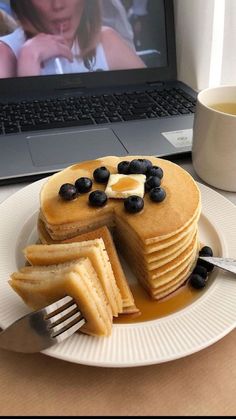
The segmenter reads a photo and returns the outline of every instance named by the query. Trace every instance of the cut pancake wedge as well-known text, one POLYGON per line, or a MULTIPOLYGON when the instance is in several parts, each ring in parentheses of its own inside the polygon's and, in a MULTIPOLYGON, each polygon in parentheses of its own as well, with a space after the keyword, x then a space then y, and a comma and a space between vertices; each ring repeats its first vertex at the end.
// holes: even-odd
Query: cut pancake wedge
MULTIPOLYGON (((76 243, 85 241, 89 240, 102 239, 104 243, 106 251, 108 255, 118 289, 119 289, 122 301, 123 309, 122 314, 139 315, 140 311, 135 304, 134 298, 120 262, 113 239, 111 234, 108 228, 104 226, 98 229, 93 230, 88 233, 79 235, 61 242, 52 240, 52 239, 45 230, 44 225, 40 219, 38 222, 38 227, 39 235, 40 239, 43 244, 53 244, 76 243)), ((33 261, 31 255, 25 254, 26 258, 33 264, 39 263, 34 259, 33 261)))
POLYGON ((23 268, 18 272, 13 273, 9 282, 10 286, 14 289, 27 305, 33 309, 39 309, 67 295, 71 296, 77 303, 82 314, 86 320, 86 324, 82 327, 81 331, 95 336, 109 336, 112 329, 112 313, 109 305, 93 266, 88 258, 82 258, 74 263, 53 265, 55 266, 27 267, 23 268))
POLYGON ((123 312, 121 295, 116 283, 109 259, 105 249, 104 243, 102 239, 93 240, 76 243, 72 243, 49 245, 31 245, 24 249, 24 254, 29 263, 33 265, 44 265, 44 266, 73 261, 83 257, 89 258, 97 274, 104 291, 111 306, 113 314, 113 316, 118 316, 118 314, 123 312))

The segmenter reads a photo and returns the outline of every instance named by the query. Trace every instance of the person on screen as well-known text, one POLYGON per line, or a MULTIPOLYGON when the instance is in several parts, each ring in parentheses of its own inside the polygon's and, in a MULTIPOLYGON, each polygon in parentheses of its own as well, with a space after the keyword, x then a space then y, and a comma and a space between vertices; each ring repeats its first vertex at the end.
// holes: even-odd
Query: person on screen
POLYGON ((147 48, 148 44, 148 39, 146 39, 148 34, 149 34, 149 30, 148 29, 150 24, 149 19, 149 17, 147 8, 148 4, 148 0, 133 0, 132 2, 132 6, 129 11, 128 14, 131 24, 133 28, 134 36, 134 43, 137 51, 138 50, 143 50, 147 48))
POLYGON ((129 45, 133 50, 135 49, 134 42, 134 37, 133 30, 128 18, 126 10, 123 4, 120 0, 101 0, 102 12, 102 17, 103 25, 111 27, 117 31, 121 36, 129 45))
POLYGON ((145 67, 144 63, 115 30, 101 25, 101 13, 99 0, 11 0, 10 3, 20 25, 12 34, 0 38, 0 78, 21 76, 19 77, 55 74, 78 73, 91 71, 139 68, 145 67))

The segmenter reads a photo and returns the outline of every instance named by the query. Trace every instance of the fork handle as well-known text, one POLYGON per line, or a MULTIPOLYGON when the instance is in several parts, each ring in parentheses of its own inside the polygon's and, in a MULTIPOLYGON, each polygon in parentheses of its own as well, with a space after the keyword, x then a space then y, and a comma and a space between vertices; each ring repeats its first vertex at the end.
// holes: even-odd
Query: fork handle
POLYGON ((47 348, 52 345, 53 341, 45 331, 45 322, 43 319, 43 315, 41 318, 38 313, 37 315, 31 312, 31 316, 27 315, 21 318, 0 333, 0 346, 1 348, 17 352, 28 353, 33 353, 41 351, 47 348))

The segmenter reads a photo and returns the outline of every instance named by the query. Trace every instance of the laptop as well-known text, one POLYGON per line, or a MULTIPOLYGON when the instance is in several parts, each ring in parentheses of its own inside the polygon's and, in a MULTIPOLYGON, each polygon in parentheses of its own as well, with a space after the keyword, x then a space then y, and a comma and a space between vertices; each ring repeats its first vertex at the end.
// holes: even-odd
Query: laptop
MULTIPOLYGON (((93 159, 106 155, 152 155, 170 159, 191 152, 191 138, 197 93, 188 86, 177 80, 175 40, 174 13, 172 0, 113 0, 92 1, 100 8, 93 14, 94 23, 99 10, 104 35, 99 45, 100 57, 96 46, 93 50, 95 66, 90 64, 85 51, 83 56, 73 50, 73 57, 68 57, 68 48, 56 57, 53 51, 55 38, 62 45, 74 22, 68 11, 76 1, 63 0, 57 8, 52 1, 42 3, 47 8, 48 34, 37 33, 26 38, 26 31, 19 26, 0 37, 0 41, 11 51, 11 55, 15 57, 14 71, 7 73, 3 57, 0 64, 0 184, 36 179, 61 170, 67 166, 80 161, 93 159), (35 42, 36 36, 44 41, 43 49, 48 42, 48 57, 43 60, 36 72, 32 61, 26 66, 27 58, 22 61, 22 49, 26 42, 35 42), (134 58, 128 61, 129 54, 134 58)), ((20 9, 18 5, 24 1, 3 2, 14 20, 16 11, 20 22, 26 12, 34 16, 34 23, 39 29, 44 10, 32 10, 29 1, 27 9, 20 9)), ((91 5, 90 0, 85 0, 86 7, 91 5)), ((79 35, 83 36, 84 25, 79 35)), ((80 13, 77 8, 73 16, 80 13)))

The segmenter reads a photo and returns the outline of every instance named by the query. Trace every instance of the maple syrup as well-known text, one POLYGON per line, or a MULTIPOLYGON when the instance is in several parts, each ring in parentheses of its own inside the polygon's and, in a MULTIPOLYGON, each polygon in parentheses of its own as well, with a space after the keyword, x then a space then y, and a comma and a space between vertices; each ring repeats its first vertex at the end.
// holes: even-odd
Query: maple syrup
POLYGON ((139 283, 129 285, 132 291, 136 306, 140 309, 141 315, 135 317, 124 315, 122 315, 118 318, 114 319, 114 324, 136 323, 154 320, 158 319, 162 317, 167 316, 189 305, 195 301, 199 296, 199 291, 193 288, 187 283, 170 296, 167 298, 157 301, 151 298, 148 294, 139 283))
POLYGON ((81 162, 70 167, 70 170, 76 171, 79 170, 84 170, 89 171, 94 170, 99 167, 102 163, 102 161, 100 160, 89 160, 91 161, 87 161, 81 162))
POLYGON ((112 190, 116 192, 122 192, 129 191, 135 189, 139 186, 139 182, 136 180, 132 178, 128 177, 124 177, 124 178, 119 179, 117 183, 113 184, 111 187, 112 190))

